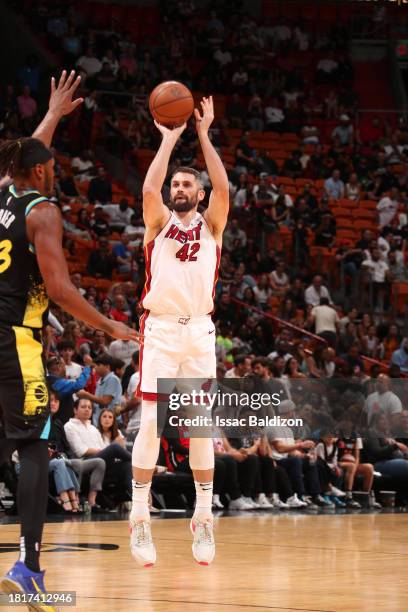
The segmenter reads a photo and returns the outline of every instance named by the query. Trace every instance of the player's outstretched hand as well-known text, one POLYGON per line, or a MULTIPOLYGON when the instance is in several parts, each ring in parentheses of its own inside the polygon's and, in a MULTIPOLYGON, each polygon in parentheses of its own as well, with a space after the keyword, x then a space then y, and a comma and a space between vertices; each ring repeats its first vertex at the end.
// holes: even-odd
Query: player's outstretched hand
POLYGON ((204 97, 201 102, 202 116, 197 108, 193 111, 196 119, 196 128, 198 133, 207 133, 211 124, 214 119, 214 107, 212 95, 208 98, 204 97))
POLYGON ((165 138, 173 138, 176 142, 185 129, 187 125, 188 124, 184 123, 180 126, 173 128, 169 128, 159 123, 155 120, 154 122, 156 127, 161 133, 164 139, 165 138))
POLYGON ((55 112, 61 117, 70 113, 78 107, 83 102, 83 98, 77 98, 73 101, 73 97, 81 81, 81 77, 76 75, 73 69, 68 76, 67 70, 63 70, 57 86, 54 76, 51 80, 51 93, 49 103, 49 110, 55 112))
POLYGON ((142 341, 143 337, 140 333, 121 322, 111 321, 110 326, 109 334, 113 337, 117 339, 126 340, 134 340, 138 342, 142 341))

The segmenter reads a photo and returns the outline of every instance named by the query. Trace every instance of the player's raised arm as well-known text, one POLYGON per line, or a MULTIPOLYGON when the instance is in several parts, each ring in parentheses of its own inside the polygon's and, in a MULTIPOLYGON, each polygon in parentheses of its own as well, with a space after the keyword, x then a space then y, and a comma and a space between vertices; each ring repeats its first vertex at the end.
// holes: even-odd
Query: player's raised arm
POLYGON ((209 138, 208 131, 211 124, 214 118, 214 109, 212 95, 208 98, 204 98, 201 102, 202 112, 202 117, 199 111, 195 108, 196 127, 208 172, 212 185, 212 191, 210 196, 209 205, 204 215, 212 230, 215 237, 220 237, 226 225, 229 209, 229 185, 227 173, 221 160, 209 138))
POLYGON ((57 207, 47 202, 39 204, 32 210, 27 218, 27 228, 29 238, 35 248, 36 255, 41 274, 46 286, 48 296, 62 308, 78 319, 97 329, 101 329, 111 336, 125 340, 138 340, 139 336, 138 332, 121 323, 113 321, 105 317, 89 304, 81 295, 71 282, 67 265, 62 248, 62 226, 61 215, 57 207))
POLYGON ((83 98, 72 99, 81 80, 80 76, 75 77, 75 70, 68 74, 64 69, 57 86, 54 76, 51 80, 51 91, 48 110, 44 118, 36 129, 32 136, 42 141, 49 148, 56 128, 61 118, 74 110, 83 102, 83 98))
POLYGON ((160 147, 147 172, 143 186, 143 216, 146 227, 152 229, 161 229, 165 224, 169 217, 169 212, 162 199, 161 190, 167 174, 170 157, 176 143, 186 126, 186 124, 176 128, 170 129, 161 125, 155 121, 156 126, 162 134, 162 141, 160 147))

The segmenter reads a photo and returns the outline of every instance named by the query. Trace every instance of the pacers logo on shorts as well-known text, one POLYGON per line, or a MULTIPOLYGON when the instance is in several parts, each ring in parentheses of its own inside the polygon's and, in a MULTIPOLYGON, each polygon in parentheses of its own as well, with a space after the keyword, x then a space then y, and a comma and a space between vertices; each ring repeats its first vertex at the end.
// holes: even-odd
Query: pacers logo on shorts
POLYGON ((27 416, 34 416, 43 413, 48 404, 48 390, 44 381, 30 381, 25 384, 25 392, 24 415, 27 416))

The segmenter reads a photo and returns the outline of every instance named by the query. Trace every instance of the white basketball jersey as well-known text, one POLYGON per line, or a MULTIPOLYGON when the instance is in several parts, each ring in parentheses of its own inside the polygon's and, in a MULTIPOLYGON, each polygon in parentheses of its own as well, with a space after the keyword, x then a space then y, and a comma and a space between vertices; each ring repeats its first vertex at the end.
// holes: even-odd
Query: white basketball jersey
POLYGON ((144 308, 155 314, 168 314, 193 317, 209 314, 213 311, 215 286, 218 276, 218 268, 220 256, 220 250, 202 215, 198 211, 187 228, 172 211, 169 221, 156 238, 145 246, 146 276, 146 282, 141 301, 144 308))

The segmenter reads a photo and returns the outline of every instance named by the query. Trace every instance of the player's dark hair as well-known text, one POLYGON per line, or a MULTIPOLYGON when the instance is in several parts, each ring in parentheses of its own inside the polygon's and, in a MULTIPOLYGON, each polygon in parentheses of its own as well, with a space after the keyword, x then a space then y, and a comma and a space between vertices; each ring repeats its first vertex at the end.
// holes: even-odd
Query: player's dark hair
POLYGON ((184 173, 193 175, 202 188, 203 187, 201 179, 201 175, 200 172, 193 168, 184 166, 180 166, 176 168, 175 168, 171 175, 171 179, 178 173, 184 173))
POLYGON ((13 177, 26 175, 29 170, 37 164, 44 164, 50 160, 53 156, 51 151, 39 140, 35 138, 21 138, 16 140, 6 140, 0 144, 0 176, 8 176, 13 177))

